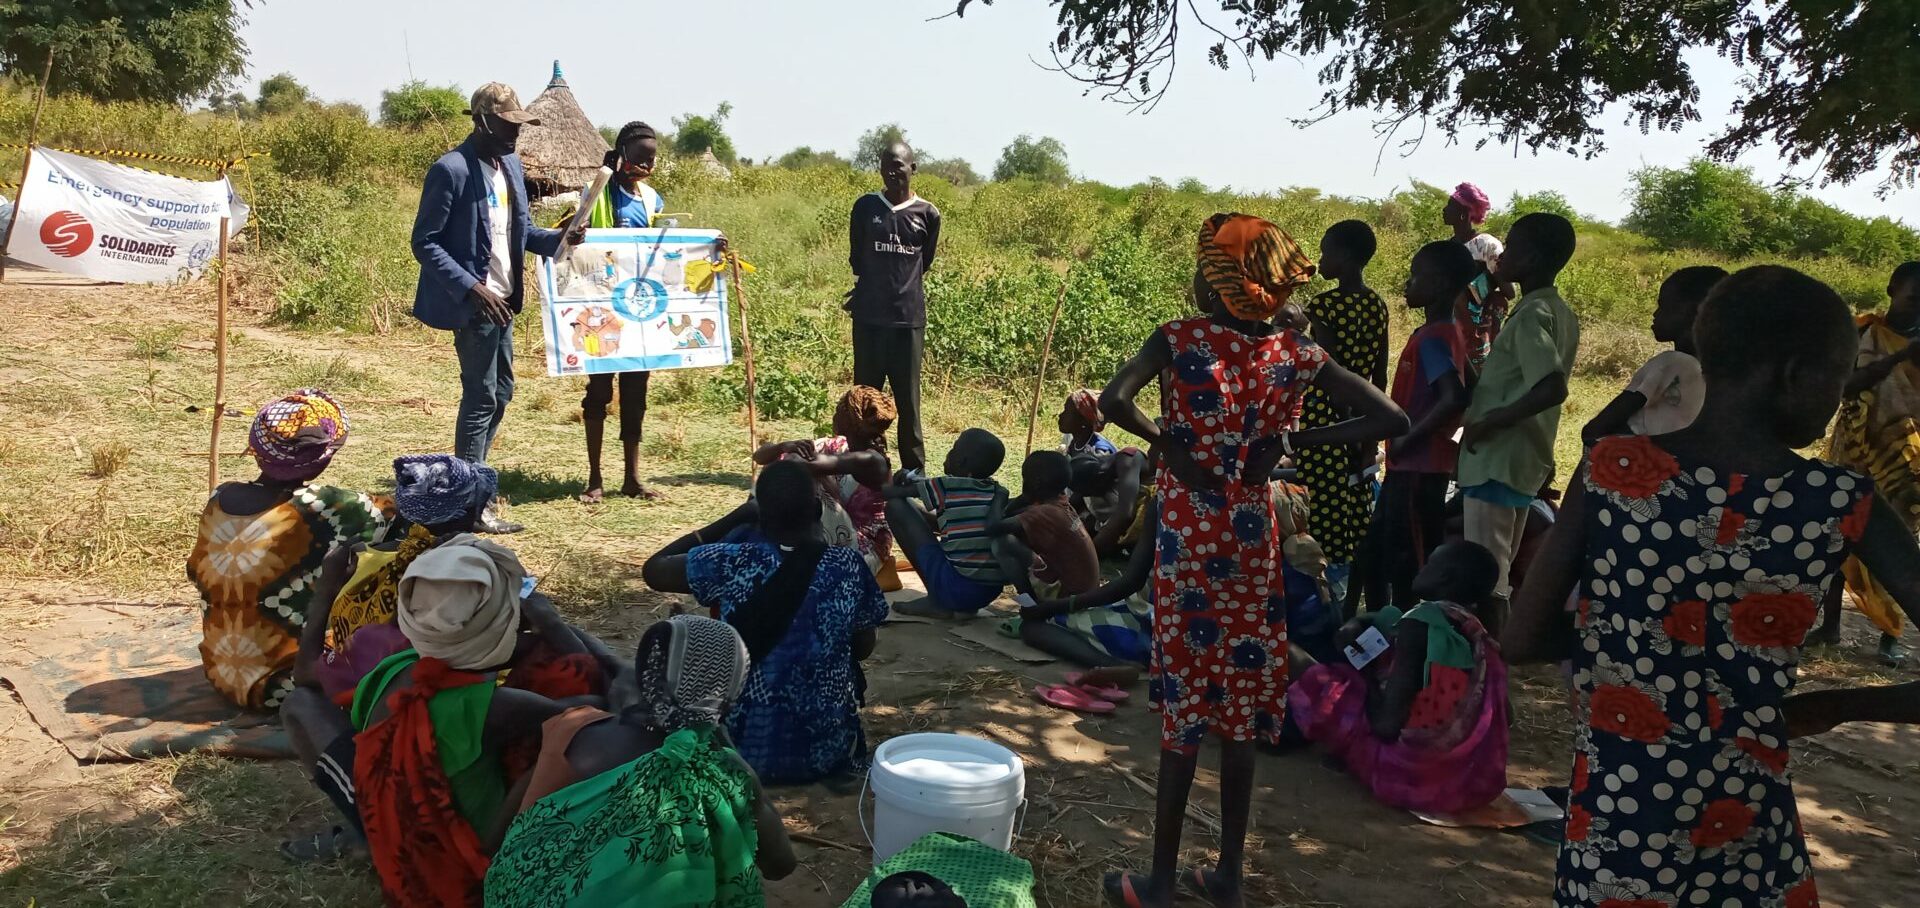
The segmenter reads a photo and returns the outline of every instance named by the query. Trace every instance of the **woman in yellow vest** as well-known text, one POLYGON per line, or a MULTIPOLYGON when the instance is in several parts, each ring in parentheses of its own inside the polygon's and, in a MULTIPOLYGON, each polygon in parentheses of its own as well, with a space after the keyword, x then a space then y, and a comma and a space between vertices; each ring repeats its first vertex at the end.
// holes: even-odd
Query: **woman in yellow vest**
MULTIPOLYGON (((603 192, 591 199, 583 198, 581 204, 590 204, 589 228, 649 228, 664 209, 661 195, 644 181, 652 173, 658 156, 658 139, 652 127, 637 120, 622 127, 612 149, 607 152, 603 164, 615 173, 603 192)), ((621 495, 650 499, 657 495, 640 483, 637 476, 638 454, 646 408, 648 371, 619 372, 620 432, 625 471, 621 495)), ((601 461, 607 408, 614 398, 614 372, 589 375, 586 394, 582 402, 590 474, 582 502, 596 504, 604 497, 601 461)))

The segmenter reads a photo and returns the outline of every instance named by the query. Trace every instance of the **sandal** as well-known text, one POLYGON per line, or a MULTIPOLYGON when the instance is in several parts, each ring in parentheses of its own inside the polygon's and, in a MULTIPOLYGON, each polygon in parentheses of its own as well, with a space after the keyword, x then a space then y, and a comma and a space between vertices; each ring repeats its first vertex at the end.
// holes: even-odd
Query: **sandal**
POLYGON ((335 825, 330 830, 314 833, 310 838, 289 840, 281 843, 280 850, 283 856, 296 863, 309 864, 321 864, 330 863, 345 857, 366 854, 367 844, 363 835, 357 830, 335 825))
POLYGON ((1219 906, 1220 902, 1214 893, 1214 884, 1217 871, 1195 866, 1180 874, 1180 883, 1188 893, 1210 904, 1219 906))
POLYGON ((1122 871, 1106 873, 1102 881, 1102 889, 1108 904, 1118 908, 1145 908, 1146 903, 1141 893, 1145 891, 1150 881, 1147 877, 1137 874, 1122 871))
POLYGON ((997 630, 1000 636, 1010 639, 1020 639, 1023 619, 1014 616, 999 623, 997 630))
POLYGON ((1079 688, 1089 694, 1111 703, 1118 704, 1128 702, 1131 696, 1130 692, 1118 686, 1085 683, 1086 672, 1069 672, 1064 677, 1065 683, 1079 688))
POLYGON ((1097 698, 1080 688, 1068 685, 1039 685, 1034 688, 1033 693, 1036 699, 1045 704, 1069 711, 1082 712, 1097 715, 1105 715, 1113 713, 1116 707, 1113 703, 1097 698))

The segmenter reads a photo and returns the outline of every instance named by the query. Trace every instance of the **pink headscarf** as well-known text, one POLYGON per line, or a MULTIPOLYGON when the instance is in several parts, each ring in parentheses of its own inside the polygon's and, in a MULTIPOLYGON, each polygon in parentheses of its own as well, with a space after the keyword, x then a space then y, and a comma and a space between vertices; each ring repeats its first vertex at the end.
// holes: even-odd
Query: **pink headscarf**
POLYGON ((1470 182, 1463 182, 1456 187, 1450 198, 1461 205, 1466 210, 1470 223, 1477 224, 1484 222, 1490 210, 1490 200, 1484 191, 1470 182))

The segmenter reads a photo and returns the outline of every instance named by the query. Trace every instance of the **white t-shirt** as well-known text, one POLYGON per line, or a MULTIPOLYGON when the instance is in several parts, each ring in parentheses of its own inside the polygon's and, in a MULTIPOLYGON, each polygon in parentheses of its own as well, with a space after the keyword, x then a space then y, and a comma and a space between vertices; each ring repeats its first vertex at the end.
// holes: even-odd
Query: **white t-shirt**
POLYGON ((1647 404, 1629 419, 1629 428, 1638 435, 1660 435, 1680 430, 1690 425, 1698 415, 1704 401, 1704 383, 1700 364, 1694 356, 1674 350, 1668 350, 1654 356, 1635 373, 1627 389, 1645 396, 1647 404))
POLYGON ((487 287, 503 299, 510 296, 513 290, 511 265, 510 261, 511 247, 509 236, 513 218, 513 210, 509 187, 503 168, 483 159, 481 163, 488 176, 488 222, 490 237, 490 262, 486 278, 487 287))
POLYGON ((1480 233, 1465 243, 1466 247, 1475 260, 1486 266, 1491 271, 1504 249, 1503 242, 1490 234, 1480 233))

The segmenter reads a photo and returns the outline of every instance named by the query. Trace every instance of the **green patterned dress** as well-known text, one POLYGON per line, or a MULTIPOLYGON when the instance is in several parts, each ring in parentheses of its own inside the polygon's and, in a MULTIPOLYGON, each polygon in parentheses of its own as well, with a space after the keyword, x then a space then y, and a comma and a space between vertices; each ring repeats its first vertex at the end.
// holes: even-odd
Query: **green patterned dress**
MULTIPOLYGON (((1373 497, 1371 483, 1353 484, 1353 457, 1349 446, 1322 446, 1303 450, 1299 458, 1300 480, 1311 492, 1310 532, 1322 546, 1331 565, 1349 564, 1369 522, 1373 497)), ((1388 311, 1385 301, 1369 288, 1350 293, 1334 290, 1317 295, 1305 308, 1315 327, 1315 333, 1334 362, 1367 380, 1384 375, 1388 350, 1388 311)), ((1300 428, 1307 429, 1335 424, 1347 418, 1320 389, 1307 389, 1300 428)))
POLYGON ((712 727, 675 731, 659 748, 628 763, 545 796, 515 818, 486 875, 485 904, 491 908, 532 908, 538 906, 590 908, 758 908, 764 904, 761 876, 755 863, 758 842, 753 789, 742 763, 719 743, 712 727))

